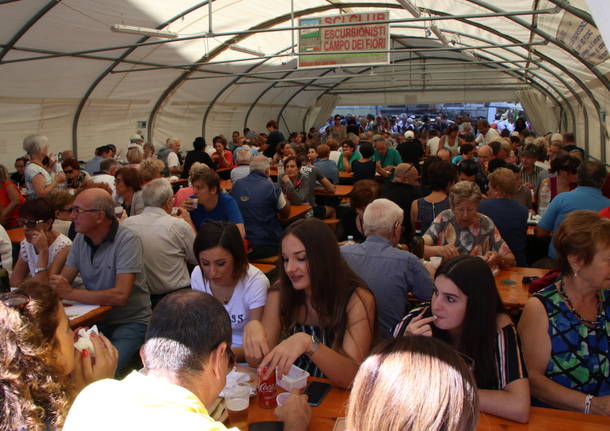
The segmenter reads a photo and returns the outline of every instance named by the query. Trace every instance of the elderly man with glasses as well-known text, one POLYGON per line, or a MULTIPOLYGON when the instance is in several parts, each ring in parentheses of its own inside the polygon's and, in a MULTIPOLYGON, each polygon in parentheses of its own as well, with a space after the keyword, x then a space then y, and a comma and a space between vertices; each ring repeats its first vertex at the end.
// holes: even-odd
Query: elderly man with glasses
POLYGON ((117 375, 121 374, 143 342, 146 329, 151 312, 150 297, 143 273, 142 243, 136 234, 127 228, 119 224, 114 215, 114 200, 104 189, 92 188, 83 191, 76 197, 71 210, 71 216, 77 233, 65 265, 60 275, 51 276, 50 283, 57 293, 63 298, 89 304, 110 305, 114 307, 97 326, 111 341, 119 352, 117 375), (84 285, 84 289, 72 288, 71 284, 80 272, 84 285))

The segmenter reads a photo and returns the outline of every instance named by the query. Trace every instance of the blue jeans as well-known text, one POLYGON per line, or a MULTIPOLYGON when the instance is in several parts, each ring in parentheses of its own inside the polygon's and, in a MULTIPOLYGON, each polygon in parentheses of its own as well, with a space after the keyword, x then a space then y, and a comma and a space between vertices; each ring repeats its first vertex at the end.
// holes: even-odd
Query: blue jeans
POLYGON ((136 322, 132 322, 116 325, 98 324, 99 329, 112 343, 118 349, 118 360, 117 369, 115 375, 120 376, 131 361, 133 357, 139 350, 143 343, 147 327, 144 323, 136 322))

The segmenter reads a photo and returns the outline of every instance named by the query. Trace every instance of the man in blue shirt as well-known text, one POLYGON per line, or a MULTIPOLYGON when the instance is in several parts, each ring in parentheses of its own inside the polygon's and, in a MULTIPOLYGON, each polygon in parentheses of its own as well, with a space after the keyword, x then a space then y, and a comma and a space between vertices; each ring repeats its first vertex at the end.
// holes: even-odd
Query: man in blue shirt
POLYGON ((285 198, 278 185, 273 183, 269 178, 270 166, 269 160, 263 156, 256 156, 250 164, 250 174, 244 178, 238 180, 233 186, 231 194, 236 201, 243 216, 245 224, 246 238, 252 250, 249 254, 249 259, 257 259, 277 255, 282 231, 277 215, 278 213, 282 217, 287 217, 290 212, 290 204, 285 198))
POLYGON ((316 149, 318 156, 318 160, 313 163, 321 172, 324 176, 330 180, 332 184, 337 185, 339 182, 339 172, 338 167, 336 162, 329 160, 330 152, 330 147, 325 144, 320 144, 316 149))
MULTIPOLYGON (((551 202, 539 223, 536 229, 536 237, 550 236, 552 232, 556 231, 566 215, 577 210, 588 210, 599 211, 610 206, 610 200, 602 195, 601 188, 607 176, 607 169, 603 163, 596 161, 588 161, 582 163, 578 169, 577 186, 574 190, 557 195, 551 202)), ((549 256, 553 259, 557 258, 556 252, 551 242, 549 246, 549 256)))
POLYGON ((382 337, 387 338, 391 337, 393 328, 409 309, 408 295, 409 291, 420 300, 429 300, 432 294, 433 282, 428 272, 416 256, 406 251, 395 248, 400 239, 403 217, 403 211, 398 205, 387 199, 376 199, 366 207, 363 217, 363 227, 366 240, 362 244, 346 245, 341 247, 341 252, 351 269, 359 275, 366 283, 375 296, 377 304, 377 320, 382 337))
POLYGON ((195 171, 191 176, 191 181, 194 194, 197 200, 196 204, 190 199, 186 199, 183 205, 186 210, 190 211, 191 219, 197 231, 204 222, 213 221, 227 221, 235 224, 245 239, 245 233, 244 222, 238 206, 233 197, 226 193, 221 192, 220 185, 220 179, 217 173, 209 169, 195 171))

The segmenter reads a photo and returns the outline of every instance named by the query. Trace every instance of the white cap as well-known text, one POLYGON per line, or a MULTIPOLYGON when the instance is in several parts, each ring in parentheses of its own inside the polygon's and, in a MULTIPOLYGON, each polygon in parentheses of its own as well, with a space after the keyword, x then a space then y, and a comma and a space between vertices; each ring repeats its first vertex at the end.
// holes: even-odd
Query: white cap
POLYGON ((415 135, 413 131, 412 130, 408 130, 404 133, 404 137, 407 139, 414 139, 415 137, 415 135))
POLYGON ((563 143, 563 136, 559 133, 553 133, 551 137, 551 143, 556 142, 563 143))

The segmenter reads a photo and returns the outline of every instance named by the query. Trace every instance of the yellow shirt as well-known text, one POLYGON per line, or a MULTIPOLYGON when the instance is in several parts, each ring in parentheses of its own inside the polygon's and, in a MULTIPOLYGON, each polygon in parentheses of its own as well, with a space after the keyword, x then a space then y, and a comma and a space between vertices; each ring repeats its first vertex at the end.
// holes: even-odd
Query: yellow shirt
MULTIPOLYGON (((205 431, 227 431, 226 427, 209 416, 207 409, 195 395, 185 388, 155 377, 150 377, 134 371, 121 381, 110 379, 101 380, 88 386, 78 395, 67 416, 63 431, 100 431, 137 430, 152 431, 156 430, 205 431)), ((235 427, 230 431, 238 431, 235 427)))

